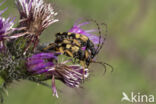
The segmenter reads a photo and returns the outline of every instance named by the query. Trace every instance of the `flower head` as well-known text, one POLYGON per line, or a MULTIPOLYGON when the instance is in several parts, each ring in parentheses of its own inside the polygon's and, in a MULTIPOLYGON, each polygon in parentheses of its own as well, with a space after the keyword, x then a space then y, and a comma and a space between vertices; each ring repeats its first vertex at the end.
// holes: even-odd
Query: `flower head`
POLYGON ((22 37, 20 36, 25 36, 29 37, 29 42, 26 50, 25 51, 29 48, 32 43, 34 43, 34 49, 38 43, 39 39, 39 35, 41 35, 41 34, 44 30, 46 28, 52 24, 58 21, 58 19, 55 19, 55 17, 57 14, 54 10, 52 6, 51 5, 51 4, 44 3, 44 1, 42 0, 16 0, 16 4, 18 8, 20 15, 20 27, 26 27, 25 32, 20 33, 13 37, 13 38, 22 37))
POLYGON ((55 84, 55 78, 61 81, 66 85, 72 88, 79 87, 83 80, 87 78, 88 78, 89 72, 88 74, 88 69, 86 68, 87 69, 83 69, 83 67, 79 65, 73 65, 57 64, 59 65, 55 65, 55 67, 51 67, 48 72, 49 75, 52 75, 52 84, 53 96, 54 94, 57 98, 58 96, 55 84))
POLYGON ((58 96, 55 84, 55 79, 57 79, 61 81, 66 85, 73 88, 75 87, 79 87, 83 79, 87 78, 89 74, 88 73, 88 69, 83 69, 83 67, 79 65, 65 65, 66 62, 60 64, 56 63, 54 63, 54 60, 57 60, 57 55, 53 53, 41 53, 34 55, 27 59, 27 67, 29 72, 33 72, 35 74, 45 74, 52 77, 52 84, 53 96, 54 94, 57 98, 58 96), (84 74, 84 78, 83 76, 84 74))
MULTIPOLYGON (((73 26, 68 32, 76 33, 84 35, 88 37, 94 44, 95 45, 99 44, 99 41, 100 37, 95 34, 94 32, 95 32, 99 31, 95 29, 87 30, 86 30, 82 28, 81 27, 90 23, 91 22, 84 22, 80 24, 79 25, 77 21, 73 26)), ((101 41, 103 41, 103 39, 100 40, 101 41)))
POLYGON ((54 10, 52 6, 50 5, 52 4, 47 4, 42 1, 44 0, 16 0, 16 2, 18 9, 20 13, 21 25, 27 27, 28 30, 26 30, 32 34, 36 35, 40 35, 40 31, 41 32, 50 25, 58 21, 58 19, 55 19, 55 17, 57 14, 54 10))
POLYGON ((38 53, 40 54, 36 54, 27 59, 27 64, 26 62, 28 69, 29 72, 34 72, 32 73, 38 74, 46 72, 49 70, 49 67, 53 67, 54 66, 54 62, 57 61, 57 54, 51 53, 38 53))
MULTIPOLYGON (((5 9, 1 11, 0 12, 0 51, 5 49, 4 42, 8 37, 8 35, 12 29, 12 28, 14 24, 13 20, 14 21, 15 20, 10 17, 8 18, 7 19, 1 16, 1 14, 5 12, 7 9, 8 8, 5 9)), ((2 3, 0 3, 1 6, 3 2, 4 4, 4 0, 2 3)))

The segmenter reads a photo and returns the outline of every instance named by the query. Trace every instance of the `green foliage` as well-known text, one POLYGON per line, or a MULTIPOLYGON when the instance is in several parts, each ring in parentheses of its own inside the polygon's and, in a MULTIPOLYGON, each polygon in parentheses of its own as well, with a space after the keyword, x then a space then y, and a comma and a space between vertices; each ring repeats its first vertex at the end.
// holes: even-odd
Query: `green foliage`
POLYGON ((1 76, 0 79, 0 85, 1 87, 4 82, 4 80, 1 76))

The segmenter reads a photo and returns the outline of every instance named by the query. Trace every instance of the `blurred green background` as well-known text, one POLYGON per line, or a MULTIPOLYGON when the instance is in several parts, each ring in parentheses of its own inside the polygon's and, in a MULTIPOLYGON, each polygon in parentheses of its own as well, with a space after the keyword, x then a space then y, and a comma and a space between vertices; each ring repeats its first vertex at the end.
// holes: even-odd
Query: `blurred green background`
MULTIPOLYGON (((84 89, 72 89, 67 87, 63 84, 57 80, 57 88, 62 90, 58 92, 60 97, 58 99, 52 96, 52 92, 49 88, 26 81, 16 82, 10 86, 8 90, 9 94, 6 98, 5 104, 130 104, 127 102, 121 102, 122 92, 126 92, 129 96, 131 92, 145 94, 150 95, 148 94, 156 95, 156 46, 155 48, 156 42, 156 0, 58 0, 52 1, 48 1, 54 3, 55 10, 59 13, 58 17, 61 21, 52 25, 47 29, 46 29, 41 37, 41 43, 53 41, 55 32, 67 31, 72 25, 76 20, 82 17, 87 17, 92 18, 100 22, 104 22, 108 24, 109 35, 105 44, 102 50, 97 59, 101 61, 106 62, 110 64, 114 67, 114 71, 111 73, 109 69, 104 75, 103 72, 103 67, 97 64, 93 64, 89 67, 93 70, 89 79, 84 84, 84 89)), ((1 10, 6 7, 9 9, 2 15, 7 16, 17 16, 16 23, 19 17, 16 7, 14 4, 14 0, 7 0, 7 2, 1 6, 1 10)), ((144 103, 135 103, 138 104, 146 104, 144 103)), ((51 82, 49 80, 49 85, 51 82)))

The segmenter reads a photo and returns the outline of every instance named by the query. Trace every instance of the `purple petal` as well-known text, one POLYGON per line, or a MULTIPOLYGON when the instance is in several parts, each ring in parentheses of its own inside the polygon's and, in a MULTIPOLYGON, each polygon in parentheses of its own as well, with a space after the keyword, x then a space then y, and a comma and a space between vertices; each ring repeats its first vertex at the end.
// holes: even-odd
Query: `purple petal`
POLYGON ((5 0, 3 0, 0 4, 0 6, 5 2, 7 1, 5 0))
POLYGON ((0 15, 2 15, 8 8, 3 9, 5 10, 0 11, 0 15))
POLYGON ((56 58, 55 54, 53 53, 41 53, 37 54, 31 57, 32 58, 44 58, 42 59, 51 58, 56 58))
POLYGON ((52 62, 48 62, 46 63, 41 63, 29 66, 27 67, 29 67, 28 70, 31 71, 36 71, 45 69, 46 67, 50 67, 54 65, 52 62))
POLYGON ((28 66, 40 63, 43 63, 45 61, 42 59, 36 59, 36 60, 29 58, 27 61, 27 65, 30 65, 28 66))
POLYGON ((36 72, 34 73, 40 74, 45 73, 49 71, 49 69, 45 69, 43 70, 39 70, 36 72))
POLYGON ((82 66, 78 65, 71 65, 70 67, 77 72, 83 75, 83 73, 85 77, 85 74, 87 78, 88 76, 88 69, 84 69, 82 66))
POLYGON ((28 7, 29 13, 31 9, 32 8, 32 4, 33 0, 30 0, 28 7))
POLYGON ((3 27, 3 23, 1 19, 0 20, 0 31, 3 27))
POLYGON ((98 44, 99 44, 99 36, 97 36, 94 34, 92 34, 92 32, 96 32, 97 30, 96 29, 86 30, 82 29, 81 26, 88 24, 90 23, 88 22, 83 22, 85 23, 77 24, 78 23, 74 24, 74 25, 68 32, 76 33, 84 35, 88 37, 95 45, 98 44))
POLYGON ((86 51, 86 47, 85 47, 80 48, 84 51, 85 49, 86 51))
POLYGON ((52 86, 53 96, 56 96, 58 98, 59 97, 57 91, 55 84, 55 76, 53 74, 52 81, 52 86))

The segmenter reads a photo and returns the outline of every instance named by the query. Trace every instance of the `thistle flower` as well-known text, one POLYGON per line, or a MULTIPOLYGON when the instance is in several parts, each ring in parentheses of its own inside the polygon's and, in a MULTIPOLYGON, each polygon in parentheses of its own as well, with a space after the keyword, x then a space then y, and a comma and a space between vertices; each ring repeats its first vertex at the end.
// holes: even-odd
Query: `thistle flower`
POLYGON ((52 77, 52 84, 53 96, 54 94, 57 98, 58 96, 55 84, 55 79, 57 79, 61 81, 66 85, 73 88, 75 87, 79 87, 83 79, 83 73, 84 75, 84 79, 88 77, 88 69, 85 69, 85 72, 84 69, 79 65, 66 65, 64 64, 70 61, 66 61, 60 64, 56 63, 53 62, 56 61, 57 61, 57 55, 53 53, 40 53, 38 54, 31 56, 33 57, 28 58, 27 63, 27 68, 29 72, 33 72, 35 74, 45 74, 52 77))
MULTIPOLYGON (((11 31, 13 28, 12 28, 14 24, 13 20, 14 21, 15 20, 10 17, 6 19, 7 18, 1 17, 1 16, 7 9, 8 8, 5 9, 1 11, 0 10, 0 51, 4 50, 5 49, 5 45, 4 44, 6 39, 7 41, 8 35, 11 31)), ((2 1, 4 2, 0 3, 1 6, 5 1, 2 1)))
MULTIPOLYGON (((84 22, 80 24, 79 25, 77 21, 73 26, 68 32, 76 33, 84 35, 88 37, 94 44, 95 45, 99 44, 99 39, 101 38, 94 33, 95 32, 99 31, 95 29, 87 30, 81 28, 81 27, 90 23, 91 22, 84 22)), ((102 37, 100 41, 103 41, 102 37)))
POLYGON ((54 94, 57 98, 58 96, 55 84, 55 78, 61 81, 66 85, 72 88, 78 87, 76 88, 78 88, 84 79, 88 78, 89 72, 88 74, 88 69, 83 69, 83 67, 79 65, 70 65, 68 66, 64 64, 57 64, 59 65, 55 65, 55 67, 51 67, 48 72, 49 75, 52 75, 52 84, 53 96, 54 94))
POLYGON ((27 59, 27 63, 28 71, 31 72, 39 74, 45 72, 47 72, 49 70, 48 67, 53 67, 54 65, 54 61, 57 61, 57 54, 51 53, 38 53, 40 54, 36 54, 31 57, 27 59))
POLYGON ((21 33, 16 35, 16 37, 19 37, 27 35, 27 36, 30 41, 28 48, 30 46, 33 41, 34 44, 34 48, 37 45, 39 36, 44 30, 46 28, 52 24, 58 21, 58 19, 55 19, 55 17, 57 14, 54 10, 52 6, 50 5, 52 4, 47 4, 42 0, 16 0, 16 4, 18 8, 20 15, 20 27, 24 27, 26 28, 25 32, 21 33))

